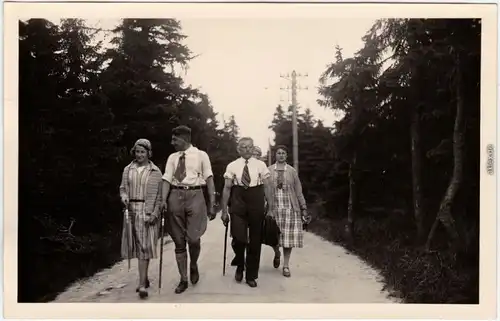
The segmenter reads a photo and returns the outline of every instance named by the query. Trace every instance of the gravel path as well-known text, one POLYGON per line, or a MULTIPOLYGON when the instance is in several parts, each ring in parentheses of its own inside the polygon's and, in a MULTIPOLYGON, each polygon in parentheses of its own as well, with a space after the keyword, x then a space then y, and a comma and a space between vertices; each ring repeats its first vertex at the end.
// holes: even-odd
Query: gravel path
POLYGON ((135 292, 138 277, 137 262, 132 260, 130 272, 127 268, 127 261, 122 261, 90 278, 74 283, 56 298, 53 302, 154 302, 177 303, 357 303, 398 303, 397 299, 389 298, 387 291, 382 291, 383 285, 379 274, 358 258, 346 252, 344 248, 328 242, 313 234, 306 232, 304 236, 304 248, 293 250, 290 264, 291 278, 282 277, 281 268, 275 270, 272 265, 273 251, 269 246, 263 246, 259 276, 257 288, 251 288, 244 283, 238 284, 234 279, 234 267, 229 266, 233 255, 228 236, 226 276, 222 276, 222 267, 224 228, 218 216, 214 221, 209 222, 208 230, 202 239, 202 250, 199 261, 200 281, 195 287, 191 285, 182 295, 175 294, 174 289, 179 279, 174 257, 174 244, 165 238, 163 262, 162 283, 161 293, 158 293, 158 260, 152 261, 149 274, 152 285, 147 300, 140 300, 135 292))

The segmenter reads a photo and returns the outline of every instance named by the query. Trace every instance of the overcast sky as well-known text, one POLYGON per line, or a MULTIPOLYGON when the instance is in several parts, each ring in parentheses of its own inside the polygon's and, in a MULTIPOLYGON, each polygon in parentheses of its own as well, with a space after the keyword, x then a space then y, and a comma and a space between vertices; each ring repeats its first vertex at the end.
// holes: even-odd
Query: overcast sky
MULTIPOLYGON (((219 120, 226 119, 234 115, 242 136, 251 136, 265 154, 272 132, 268 128, 277 104, 287 105, 292 93, 279 89, 291 85, 289 81, 280 77, 295 70, 300 74, 308 74, 308 77, 298 77, 298 85, 309 89, 298 91, 297 99, 303 109, 310 108, 315 118, 325 121, 325 125, 331 125, 335 118, 332 111, 323 109, 315 103, 319 97, 317 93, 318 79, 328 64, 334 60, 334 48, 336 44, 343 48, 344 57, 350 56, 362 47, 362 37, 374 23, 374 19, 338 18, 334 19, 318 18, 314 19, 260 18, 237 19, 205 18, 181 19, 182 31, 187 37, 184 42, 194 54, 199 56, 190 62, 188 71, 183 77, 186 83, 200 89, 209 96, 219 120)), ((119 20, 100 20, 88 21, 106 28, 112 28, 119 20)))

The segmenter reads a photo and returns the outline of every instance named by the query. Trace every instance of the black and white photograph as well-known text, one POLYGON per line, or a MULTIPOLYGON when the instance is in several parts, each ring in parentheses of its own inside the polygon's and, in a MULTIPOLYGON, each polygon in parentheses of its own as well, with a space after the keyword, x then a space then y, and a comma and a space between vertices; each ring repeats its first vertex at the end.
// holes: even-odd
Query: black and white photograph
MULTIPOLYGON (((266 13, 266 4, 253 4, 244 17, 246 4, 144 4, 141 10, 132 3, 77 3, 10 4, 10 37, 16 54, 7 54, 5 79, 15 91, 4 90, 5 122, 16 122, 4 131, 4 154, 13 156, 14 168, 5 161, 4 173, 18 178, 5 184, 13 211, 4 210, 5 259, 18 262, 4 269, 15 295, 9 303, 48 303, 46 313, 57 303, 153 303, 158 312, 163 304, 210 303, 294 304, 329 304, 327 316, 335 317, 336 306, 374 304, 387 318, 394 307, 402 318, 413 316, 397 306, 450 305, 468 307, 494 318, 496 310, 496 202, 495 167, 497 22, 495 5, 475 5, 477 12, 451 5, 414 4, 411 12, 404 5, 352 4, 271 4, 277 14, 266 13)), ((128 317, 150 316, 138 306, 128 317)), ((101 318, 92 305, 88 305, 85 313, 101 318)), ((28 315, 20 306, 9 310, 17 315, 28 315)), ((346 306, 350 316, 363 312, 346 306)), ((261 315, 248 307, 248 317, 261 315)), ((293 317, 284 307, 283 317, 293 317)), ((194 311, 184 307, 185 316, 194 311)))

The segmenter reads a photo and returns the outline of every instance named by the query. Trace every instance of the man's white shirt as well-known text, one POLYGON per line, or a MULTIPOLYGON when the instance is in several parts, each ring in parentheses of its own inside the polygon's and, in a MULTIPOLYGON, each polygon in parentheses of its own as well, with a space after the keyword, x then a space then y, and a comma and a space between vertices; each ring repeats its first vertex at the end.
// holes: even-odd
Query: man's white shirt
MULTIPOLYGON (((264 162, 253 157, 248 159, 248 167, 251 180, 249 187, 254 187, 263 184, 263 180, 270 177, 270 172, 267 166, 264 162)), ((233 179, 233 184, 243 186, 242 180, 241 180, 245 164, 245 160, 242 156, 227 165, 226 170, 224 174, 224 179, 233 179)))
POLYGON ((191 146, 183 152, 175 152, 168 157, 165 167, 165 172, 162 178, 173 185, 192 186, 196 186, 205 185, 208 178, 213 175, 210 159, 207 153, 193 146, 191 146), (185 153, 186 176, 180 183, 174 176, 174 175, 182 153, 185 153))

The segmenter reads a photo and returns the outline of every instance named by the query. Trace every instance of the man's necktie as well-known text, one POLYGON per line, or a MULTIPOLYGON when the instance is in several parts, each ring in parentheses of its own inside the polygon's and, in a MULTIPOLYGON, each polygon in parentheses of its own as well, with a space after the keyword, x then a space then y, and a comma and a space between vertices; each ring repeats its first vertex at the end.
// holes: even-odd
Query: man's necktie
POLYGON ((249 187, 250 185, 251 180, 248 167, 248 159, 247 161, 246 159, 245 164, 243 171, 242 178, 242 183, 245 187, 249 187))
POLYGON ((182 153, 179 159, 179 161, 174 175, 178 182, 181 183, 184 179, 186 176, 185 156, 185 153, 182 153))

